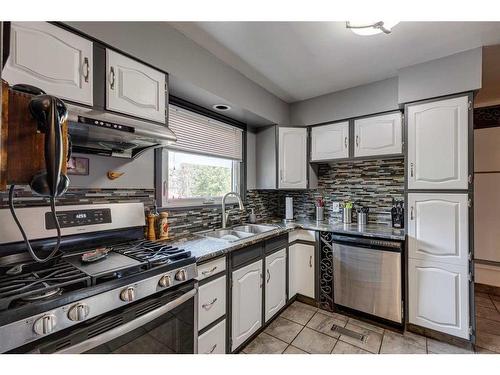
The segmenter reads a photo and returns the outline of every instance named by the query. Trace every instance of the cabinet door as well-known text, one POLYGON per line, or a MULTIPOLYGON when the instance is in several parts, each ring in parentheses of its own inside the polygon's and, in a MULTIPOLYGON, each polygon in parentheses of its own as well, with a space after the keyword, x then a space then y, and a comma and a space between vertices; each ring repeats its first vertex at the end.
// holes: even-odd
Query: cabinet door
POLYGON ((214 326, 198 337, 198 354, 225 354, 226 352, 225 346, 226 338, 226 320, 224 320, 214 326))
POLYGON ((286 249, 282 249, 266 257, 265 263, 266 269, 265 312, 265 320, 266 322, 276 314, 286 303, 286 249))
POLYGON ((408 197, 408 213, 407 221, 408 225, 409 257, 411 258, 450 263, 466 266, 468 262, 468 198, 467 194, 432 194, 410 193, 408 197))
POLYGON ((408 159, 407 163, 408 189, 468 189, 468 128, 469 124, 468 101, 468 95, 429 103, 410 105, 407 110, 408 122, 408 159))
POLYGON ((409 259, 409 322, 424 327, 459 337, 469 339, 469 292, 468 267, 421 260, 409 259))
POLYGON ((314 127, 311 130, 311 161, 329 160, 349 157, 349 122, 343 122, 341 123, 332 124, 314 127))
POLYGON ((279 188, 303 189, 307 187, 307 128, 288 128, 280 127, 278 131, 279 135, 278 139, 279 145, 278 149, 279 151, 279 188))
POLYGON ((93 105, 93 78, 92 69, 93 65, 92 42, 63 29, 45 22, 12 22, 11 26, 10 55, 1 76, 11 85, 18 84, 29 84, 41 88, 48 94, 64 99, 88 105, 93 105))
POLYGON ((236 349, 262 325, 262 283, 263 279, 262 270, 262 261, 260 260, 237 270, 232 273, 232 352, 236 349))
POLYGON ((107 68, 107 78, 106 91, 107 109, 118 112, 159 122, 165 123, 165 74, 149 67, 134 60, 108 49, 106 50, 107 68))
POLYGON ((355 140, 354 157, 382 155, 397 154, 402 153, 402 121, 401 112, 360 119, 354 121, 355 135, 355 140))
POLYGON ((315 298, 314 277, 314 245, 297 243, 289 246, 289 296, 292 297, 296 294, 300 294, 311 298, 315 298))

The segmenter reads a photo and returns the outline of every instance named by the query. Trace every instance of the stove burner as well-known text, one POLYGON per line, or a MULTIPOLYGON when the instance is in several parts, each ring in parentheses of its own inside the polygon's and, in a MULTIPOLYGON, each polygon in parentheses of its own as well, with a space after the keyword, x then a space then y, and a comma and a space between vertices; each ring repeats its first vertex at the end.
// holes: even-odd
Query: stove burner
MULTIPOLYGON (((31 302, 41 300, 49 299, 50 297, 57 296, 61 294, 62 294, 62 288, 57 288, 50 290, 46 290, 39 293, 34 293, 30 295, 24 296, 26 297, 21 298, 21 300, 27 302, 31 302)), ((48 285, 44 283, 47 287, 48 287, 48 285)))
POLYGON ((23 273, 16 275, 9 275, 7 274, 0 276, 0 311, 8 309, 15 302, 33 302, 62 294, 64 292, 90 286, 90 277, 66 262, 59 260, 46 264, 32 263, 23 265, 23 273))
POLYGON ((114 250, 120 253, 142 261, 147 261, 151 267, 155 267, 172 263, 175 261, 191 257, 190 251, 188 251, 162 243, 145 240, 134 242, 117 246, 114 247, 114 250))

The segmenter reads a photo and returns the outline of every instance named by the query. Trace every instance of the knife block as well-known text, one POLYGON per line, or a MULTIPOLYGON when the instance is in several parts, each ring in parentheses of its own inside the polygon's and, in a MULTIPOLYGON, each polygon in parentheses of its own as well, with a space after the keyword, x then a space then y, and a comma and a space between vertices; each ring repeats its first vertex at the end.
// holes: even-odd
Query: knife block
MULTIPOLYGON (((29 110, 29 105, 32 95, 10 89, 5 81, 2 81, 2 115, 0 147, 0 191, 6 190, 8 184, 29 184, 36 173, 45 169, 44 147, 45 135, 38 131, 37 122, 32 116, 29 110)), ((62 124, 63 152, 63 158, 62 173, 66 175, 67 167, 66 162, 69 150, 67 121, 62 124)))

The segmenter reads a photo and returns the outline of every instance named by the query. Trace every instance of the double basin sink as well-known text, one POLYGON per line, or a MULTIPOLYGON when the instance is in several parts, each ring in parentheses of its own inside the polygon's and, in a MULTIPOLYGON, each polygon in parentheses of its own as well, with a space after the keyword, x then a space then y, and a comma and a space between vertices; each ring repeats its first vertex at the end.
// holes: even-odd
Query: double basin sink
POLYGON ((207 238, 211 238, 221 240, 227 242, 235 242, 247 239, 251 237, 259 235, 263 233, 269 232, 277 229, 278 227, 274 225, 262 224, 248 224, 244 225, 241 225, 230 228, 218 229, 196 233, 199 235, 207 238))

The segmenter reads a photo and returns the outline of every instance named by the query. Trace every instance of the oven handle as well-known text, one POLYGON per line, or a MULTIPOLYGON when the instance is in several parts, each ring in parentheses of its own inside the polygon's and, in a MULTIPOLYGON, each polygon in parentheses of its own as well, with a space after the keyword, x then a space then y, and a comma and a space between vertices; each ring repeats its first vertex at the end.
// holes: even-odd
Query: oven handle
POLYGON ((82 353, 112 340, 125 334, 150 322, 184 303, 197 294, 197 289, 193 289, 178 298, 150 312, 122 325, 70 347, 64 348, 61 350, 54 353, 56 354, 77 354, 82 353))

